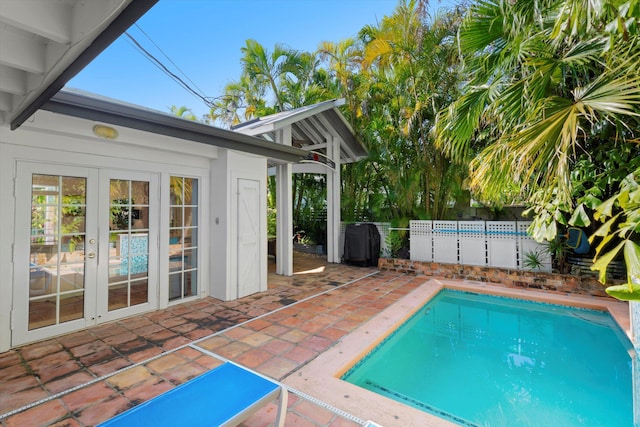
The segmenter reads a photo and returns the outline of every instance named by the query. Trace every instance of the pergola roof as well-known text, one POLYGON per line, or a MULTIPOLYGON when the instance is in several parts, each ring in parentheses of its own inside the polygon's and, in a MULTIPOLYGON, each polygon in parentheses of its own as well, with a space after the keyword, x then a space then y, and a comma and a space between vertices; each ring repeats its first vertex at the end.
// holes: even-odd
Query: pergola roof
POLYGON ((276 131, 290 125, 292 130, 292 146, 297 148, 322 154, 326 156, 327 137, 331 135, 340 139, 341 163, 351 163, 356 162, 367 156, 367 150, 355 135, 353 130, 337 107, 344 104, 344 99, 334 99, 312 105, 278 113, 253 120, 234 126, 232 130, 249 135, 256 135, 271 141, 276 141, 275 135, 276 131))
POLYGON ((0 125, 10 123, 11 129, 16 129, 45 102, 56 93, 76 74, 80 71, 159 0, 28 0, 1 0, 0 5, 0 125))

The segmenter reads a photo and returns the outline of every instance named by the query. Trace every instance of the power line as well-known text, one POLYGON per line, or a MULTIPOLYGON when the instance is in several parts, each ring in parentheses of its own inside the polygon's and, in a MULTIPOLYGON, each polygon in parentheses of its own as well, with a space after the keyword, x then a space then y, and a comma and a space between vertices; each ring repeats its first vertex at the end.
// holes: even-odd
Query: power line
POLYGON ((153 39, 136 23, 135 25, 138 29, 162 54, 185 78, 187 80, 196 88, 203 97, 205 97, 204 91, 191 79, 188 76, 173 60, 169 57, 157 43, 155 43, 153 39))
MULTIPOLYGON (((130 41, 139 52, 148 60, 157 67, 164 73, 190 93, 203 101, 208 108, 213 108, 213 104, 211 101, 212 97, 206 97, 196 85, 196 89, 192 88, 187 82, 174 73, 157 58, 142 46, 129 32, 123 33, 128 37, 130 41)), ((191 81, 186 75, 187 80, 191 81)))

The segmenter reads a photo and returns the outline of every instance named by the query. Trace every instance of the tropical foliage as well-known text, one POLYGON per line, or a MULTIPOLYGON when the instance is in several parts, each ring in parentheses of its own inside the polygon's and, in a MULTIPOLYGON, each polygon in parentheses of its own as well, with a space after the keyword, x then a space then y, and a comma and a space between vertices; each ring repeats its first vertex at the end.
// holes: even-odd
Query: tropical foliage
MULTIPOLYGON (((367 160, 342 167, 342 218, 347 221, 372 220, 395 220, 398 226, 413 218, 442 218, 454 216, 456 205, 469 202, 468 192, 463 189, 467 166, 454 162, 436 147, 432 131, 438 112, 457 97, 459 88, 458 59, 455 41, 456 30, 462 16, 459 10, 431 18, 427 13, 427 0, 401 0, 391 16, 384 17, 378 25, 364 27, 356 37, 336 42, 321 42, 316 52, 301 52, 277 44, 271 52, 254 40, 247 40, 242 50, 243 71, 238 81, 230 83, 212 108, 209 120, 225 126, 231 126, 242 121, 335 98, 345 98, 344 113, 370 153, 367 160)), ((307 218, 318 218, 325 205, 324 177, 299 175, 294 178, 294 222, 308 231, 311 227, 307 218)), ((274 206, 274 181, 270 180, 270 206, 274 206)))
POLYGON ((532 231, 538 239, 555 240, 568 224, 592 229, 591 243, 596 244, 594 269, 600 270, 600 280, 605 281, 607 265, 622 253, 627 265, 628 283, 621 287, 611 287, 606 290, 620 299, 640 299, 640 250, 637 233, 640 229, 640 210, 638 129, 640 108, 640 55, 638 29, 640 6, 637 0, 623 1, 546 0, 540 3, 526 0, 480 0, 472 5, 459 31, 459 46, 466 77, 462 95, 438 117, 437 133, 440 146, 455 159, 471 162, 471 187, 477 197, 496 203, 519 199, 529 203, 535 216, 532 231), (598 229, 592 221, 603 223, 598 229))

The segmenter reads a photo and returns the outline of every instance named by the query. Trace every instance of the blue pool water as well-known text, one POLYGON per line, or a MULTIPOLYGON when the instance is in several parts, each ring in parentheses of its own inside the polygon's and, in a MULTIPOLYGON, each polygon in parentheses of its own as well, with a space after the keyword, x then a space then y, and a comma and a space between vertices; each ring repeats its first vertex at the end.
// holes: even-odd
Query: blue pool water
POLYGON ((343 376, 343 380, 463 425, 495 426, 633 426, 632 393, 632 362, 628 352, 632 345, 609 315, 601 312, 449 290, 443 290, 411 318, 343 376))

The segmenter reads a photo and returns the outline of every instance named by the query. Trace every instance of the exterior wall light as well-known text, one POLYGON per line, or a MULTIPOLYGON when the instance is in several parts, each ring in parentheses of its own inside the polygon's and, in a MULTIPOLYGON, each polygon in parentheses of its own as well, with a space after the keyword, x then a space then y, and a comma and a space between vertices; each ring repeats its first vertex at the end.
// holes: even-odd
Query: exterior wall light
POLYGON ((111 127, 103 125, 94 125, 92 130, 95 135, 101 138, 112 140, 118 139, 119 134, 117 130, 111 127))

